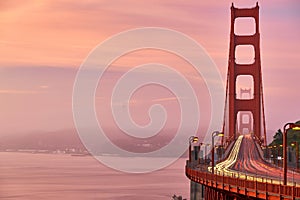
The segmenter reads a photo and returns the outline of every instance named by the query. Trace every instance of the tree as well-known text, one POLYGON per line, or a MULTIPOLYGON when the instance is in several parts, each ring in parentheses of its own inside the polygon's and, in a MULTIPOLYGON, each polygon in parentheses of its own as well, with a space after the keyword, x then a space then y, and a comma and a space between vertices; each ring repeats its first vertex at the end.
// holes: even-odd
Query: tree
POLYGON ((283 137, 283 133, 282 133, 281 129, 278 129, 274 136, 273 137, 274 140, 278 140, 282 141, 283 137))

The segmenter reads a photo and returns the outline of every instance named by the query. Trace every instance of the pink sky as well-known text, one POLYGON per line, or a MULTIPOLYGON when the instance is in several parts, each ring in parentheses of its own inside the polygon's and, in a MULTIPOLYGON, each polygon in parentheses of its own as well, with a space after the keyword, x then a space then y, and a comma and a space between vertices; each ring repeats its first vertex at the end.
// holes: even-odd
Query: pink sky
MULTIPOLYGON (((160 27, 172 29, 179 31, 193 38, 205 48, 218 67, 225 83, 227 68, 230 25, 230 9, 231 1, 207 0, 203 1, 195 0, 186 2, 177 0, 155 1, 126 0, 118 1, 101 1, 97 0, 81 1, 64 0, 60 1, 42 0, 13 0, 0 2, 0 23, 1 27, 0 36, 0 113, 1 134, 10 133, 21 133, 35 131, 47 131, 74 128, 71 101, 73 84, 77 70, 84 59, 94 47, 109 37, 122 31, 134 28, 149 27, 160 27)), ((296 89, 300 85, 299 81, 300 70, 299 66, 300 44, 300 3, 296 0, 277 0, 273 1, 260 1, 261 56, 263 73, 267 129, 274 130, 281 129, 285 122, 300 120, 300 109, 299 104, 300 94, 296 89)), ((151 58, 165 62, 172 65, 185 63, 170 55, 160 58, 160 54, 150 53, 145 60, 140 57, 144 54, 134 53, 116 61, 114 70, 118 72, 123 70, 127 67, 151 61, 151 58)), ((256 1, 248 0, 246 1, 234 1, 236 6, 254 7, 256 1)), ((168 100, 165 95, 158 92, 152 98, 162 99, 161 102, 168 100)), ((114 75, 109 75, 105 81, 109 82, 114 75)), ((240 28, 248 31, 248 25, 240 28)), ((193 71, 180 69, 189 74, 193 71)))

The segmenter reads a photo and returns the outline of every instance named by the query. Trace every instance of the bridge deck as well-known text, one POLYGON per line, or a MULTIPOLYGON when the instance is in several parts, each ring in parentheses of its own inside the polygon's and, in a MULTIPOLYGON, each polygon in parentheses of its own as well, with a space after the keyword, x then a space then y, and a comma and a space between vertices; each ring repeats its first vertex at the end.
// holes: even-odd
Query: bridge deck
POLYGON ((261 156, 253 138, 249 134, 238 138, 233 147, 231 152, 226 160, 216 165, 214 172, 217 174, 211 174, 209 167, 205 169, 201 166, 197 168, 187 165, 186 168, 186 174, 188 178, 196 182, 216 189, 260 199, 289 199, 300 198, 300 188, 293 181, 300 181, 300 174, 289 171, 288 176, 290 180, 287 186, 281 185, 280 173, 282 173, 282 169, 274 166, 264 160, 261 156))

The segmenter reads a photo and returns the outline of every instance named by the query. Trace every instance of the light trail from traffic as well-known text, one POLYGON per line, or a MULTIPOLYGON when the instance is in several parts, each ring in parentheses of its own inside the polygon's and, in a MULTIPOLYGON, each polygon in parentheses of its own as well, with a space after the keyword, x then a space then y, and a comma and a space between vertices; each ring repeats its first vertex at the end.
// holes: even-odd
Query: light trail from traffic
MULTIPOLYGON (((243 136, 239 136, 233 147, 231 152, 226 160, 222 162, 217 164, 215 168, 216 172, 221 172, 227 175, 232 175, 234 172, 232 170, 228 169, 237 162, 237 160, 241 143, 242 142, 243 136)), ((210 166, 209 171, 211 171, 211 167, 210 166)))
MULTIPOLYGON (((239 136, 234 145, 230 153, 226 159, 215 166, 215 173, 226 176, 237 177, 243 179, 252 180, 256 180, 262 182, 266 181, 272 183, 281 183, 283 179, 283 175, 282 168, 276 166, 268 162, 262 158, 258 149, 259 147, 255 143, 255 141, 250 134, 239 136)), ((289 170, 288 173, 288 185, 296 184, 293 182, 300 182, 300 174, 289 170)), ((211 172, 211 166, 207 169, 211 172)))

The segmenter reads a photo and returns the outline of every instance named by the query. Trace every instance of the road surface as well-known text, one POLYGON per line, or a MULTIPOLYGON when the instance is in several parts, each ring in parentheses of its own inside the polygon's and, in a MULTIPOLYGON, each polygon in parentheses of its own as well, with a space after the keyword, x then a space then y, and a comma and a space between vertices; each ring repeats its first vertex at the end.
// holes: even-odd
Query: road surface
MULTIPOLYGON (((234 145, 227 159, 222 162, 218 163, 215 167, 215 173, 223 174, 228 176, 232 176, 250 179, 251 180, 256 179, 259 181, 266 181, 271 182, 271 178, 273 182, 283 181, 283 169, 276 166, 266 161, 262 158, 256 145, 254 140, 250 134, 247 135, 243 135, 239 136, 234 145)), ((288 173, 288 184, 293 184, 293 182, 300 182, 300 174, 289 170, 288 173)))

